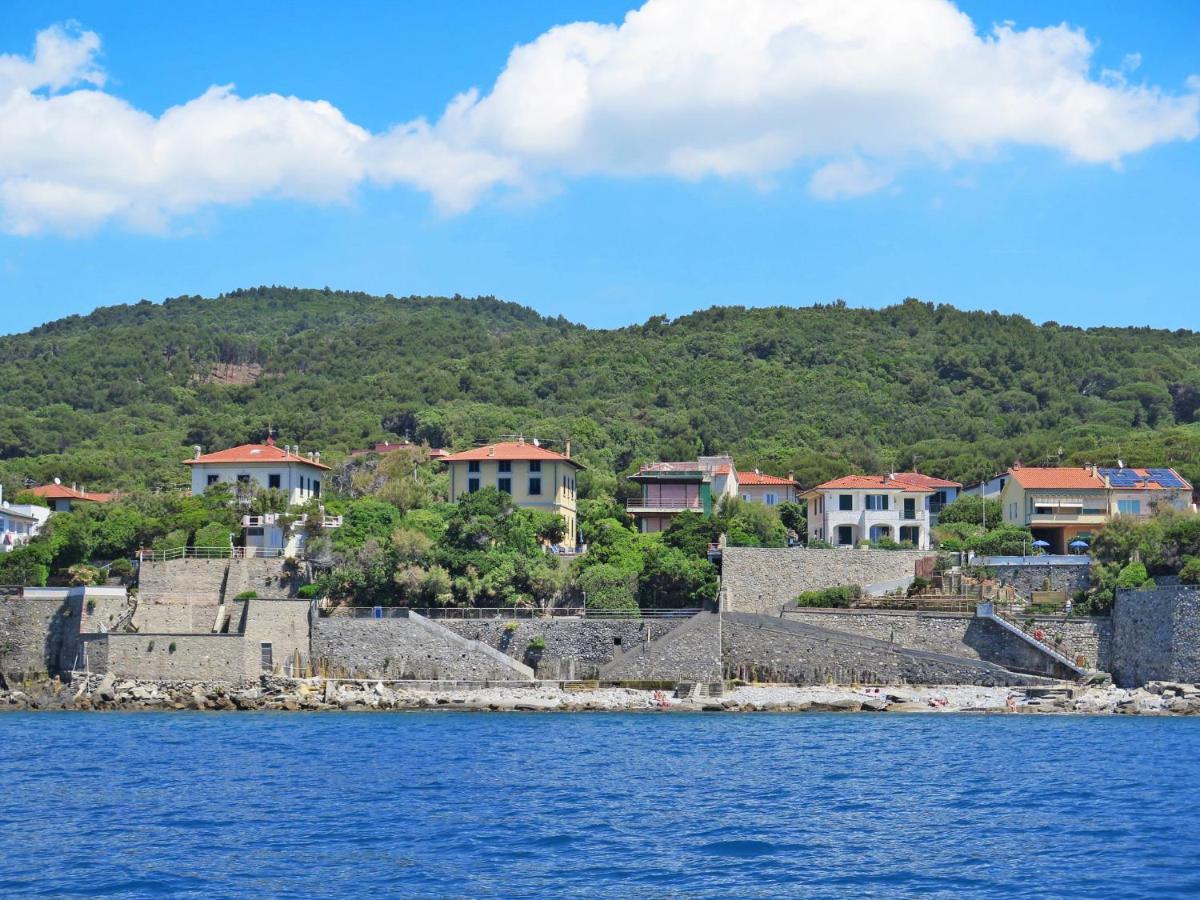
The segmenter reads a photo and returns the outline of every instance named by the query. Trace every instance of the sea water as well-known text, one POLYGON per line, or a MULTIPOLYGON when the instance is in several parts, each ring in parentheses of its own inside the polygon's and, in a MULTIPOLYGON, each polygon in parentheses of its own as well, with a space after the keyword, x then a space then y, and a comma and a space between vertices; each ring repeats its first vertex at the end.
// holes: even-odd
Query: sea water
POLYGON ((854 714, 487 714, 431 713, 26 713, 0 715, 0 895, 379 896, 934 896, 1159 897, 1200 892, 1200 719, 1169 718, 854 714))

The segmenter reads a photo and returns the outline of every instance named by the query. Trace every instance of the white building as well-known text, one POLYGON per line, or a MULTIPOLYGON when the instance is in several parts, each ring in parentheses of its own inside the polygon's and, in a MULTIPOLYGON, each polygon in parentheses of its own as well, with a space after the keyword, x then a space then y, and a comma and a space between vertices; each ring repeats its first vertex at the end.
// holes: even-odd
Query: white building
MULTIPOLYGON (((266 444, 249 444, 205 454, 196 446, 193 458, 184 462, 191 467, 192 495, 199 495, 213 485, 230 484, 242 495, 254 488, 279 490, 286 496, 289 507, 302 505, 321 498, 324 475, 330 467, 320 462, 320 453, 301 454, 297 448, 289 446, 278 447, 270 437, 266 444)), ((255 550, 261 555, 296 555, 303 547, 303 521, 288 521, 288 516, 269 514, 264 516, 244 516, 242 520, 242 544, 248 554, 255 550)), ((322 517, 324 527, 339 527, 340 517, 322 517)))
POLYGON ((887 475, 849 475, 820 485, 802 495, 808 502, 808 541, 822 541, 838 546, 855 547, 861 543, 888 540, 912 544, 915 548, 925 550, 931 548, 931 531, 942 506, 956 497, 961 484, 916 473, 894 473, 887 475))
POLYGON ((26 543, 39 532, 52 512, 45 507, 29 504, 14 505, 3 500, 3 490, 0 486, 0 552, 8 552, 26 543))
POLYGON ((1007 472, 979 482, 962 489, 960 494, 998 500, 1010 476, 1007 472))

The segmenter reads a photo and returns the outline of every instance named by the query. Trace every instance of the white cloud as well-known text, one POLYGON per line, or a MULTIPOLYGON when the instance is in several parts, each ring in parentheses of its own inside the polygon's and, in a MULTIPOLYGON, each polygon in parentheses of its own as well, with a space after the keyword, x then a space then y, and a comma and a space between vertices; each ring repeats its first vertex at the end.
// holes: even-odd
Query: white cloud
POLYGON ((948 0, 745 0, 649 0, 617 26, 585 22, 560 26, 515 49, 488 93, 470 89, 452 100, 437 121, 414 120, 375 135, 349 121, 329 103, 275 95, 240 97, 229 87, 216 87, 155 117, 104 91, 97 35, 72 26, 39 33, 32 56, 0 56, 0 226, 14 233, 83 231, 111 219, 142 230, 166 227, 173 218, 213 204, 242 204, 267 195, 317 202, 343 202, 363 183, 404 184, 428 193, 444 214, 462 213, 498 187, 535 195, 540 185, 579 175, 740 178, 758 186, 793 166, 811 170, 810 191, 827 200, 879 191, 912 166, 986 158, 1009 144, 1050 148, 1077 162, 1111 165, 1161 142, 1194 139, 1200 129, 1200 87, 1193 77, 1179 94, 1130 81, 1141 59, 1131 53, 1117 70, 1091 71, 1094 46, 1082 31, 1066 26, 1020 30, 1010 22, 983 33, 948 0))

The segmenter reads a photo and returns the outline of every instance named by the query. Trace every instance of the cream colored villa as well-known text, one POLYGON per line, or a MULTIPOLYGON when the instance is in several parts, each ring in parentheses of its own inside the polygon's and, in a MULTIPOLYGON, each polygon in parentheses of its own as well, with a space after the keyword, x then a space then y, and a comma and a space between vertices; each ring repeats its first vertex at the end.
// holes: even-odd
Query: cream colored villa
POLYGON ((450 501, 457 502, 466 494, 488 487, 493 487, 512 496, 518 506, 560 514, 566 523, 565 546, 574 548, 579 542, 576 497, 576 479, 583 466, 571 458, 569 442, 566 455, 549 450, 533 442, 519 441, 499 442, 449 455, 444 459, 450 476, 450 501))

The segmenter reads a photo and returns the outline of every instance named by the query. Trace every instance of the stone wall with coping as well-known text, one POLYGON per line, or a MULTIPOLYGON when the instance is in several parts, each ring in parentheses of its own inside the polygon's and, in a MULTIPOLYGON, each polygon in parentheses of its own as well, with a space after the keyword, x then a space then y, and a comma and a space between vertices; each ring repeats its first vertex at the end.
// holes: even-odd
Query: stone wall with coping
POLYGON ((279 559, 239 558, 235 559, 183 559, 160 562, 142 561, 139 566, 139 596, 146 602, 186 602, 215 603, 222 600, 231 601, 242 592, 253 591, 263 598, 293 598, 298 587, 306 581, 303 568, 291 570, 279 559))
POLYGON ((1115 682, 1122 687, 1134 687, 1156 680, 1200 683, 1200 589, 1172 586, 1151 590, 1119 591, 1114 604, 1112 670, 1115 682))
POLYGON ((0 600, 0 674, 37 676, 67 672, 80 662, 80 642, 91 634, 101 633, 117 621, 128 603, 124 588, 75 587, 71 588, 27 589, 25 598, 0 600))
POLYGON ((315 618, 312 625, 312 654, 314 665, 328 669, 332 673, 355 677, 427 680, 502 681, 528 680, 529 676, 515 670, 514 661, 505 657, 507 664, 471 646, 474 642, 445 629, 441 634, 421 623, 405 618, 363 619, 344 617, 315 618))
POLYGON ((247 644, 240 634, 207 634, 203 635, 123 633, 107 635, 106 670, 119 677, 164 680, 198 680, 237 683, 245 680, 247 668, 243 658, 247 644))
POLYGON ((723 610, 777 615, 785 605, 802 592, 843 585, 864 586, 912 577, 917 561, 934 556, 929 551, 841 549, 821 550, 797 548, 775 549, 741 548, 723 548, 722 555, 721 602, 723 610))
MULTIPOLYGON (((211 599, 201 600, 153 601, 141 597, 134 618, 134 622, 139 631, 149 633, 172 633, 183 634, 212 632, 220 605, 211 599)), ((246 601, 229 601, 224 605, 229 614, 229 632, 237 631, 243 618, 246 601)))
POLYGON ((885 684, 933 684, 1018 685, 1039 682, 1039 678, 1014 673, 990 662, 909 649, 865 636, 836 631, 789 619, 741 613, 723 615, 721 635, 726 677, 802 684, 843 683, 885 684))
POLYGON ((598 677, 600 669, 617 655, 645 642, 660 637, 682 622, 678 620, 612 620, 569 618, 525 619, 499 619, 435 620, 440 624, 464 637, 485 643, 522 662, 535 663, 539 678, 558 680, 594 679, 598 677), (545 641, 545 649, 539 652, 529 650, 530 641, 539 636, 545 641))

